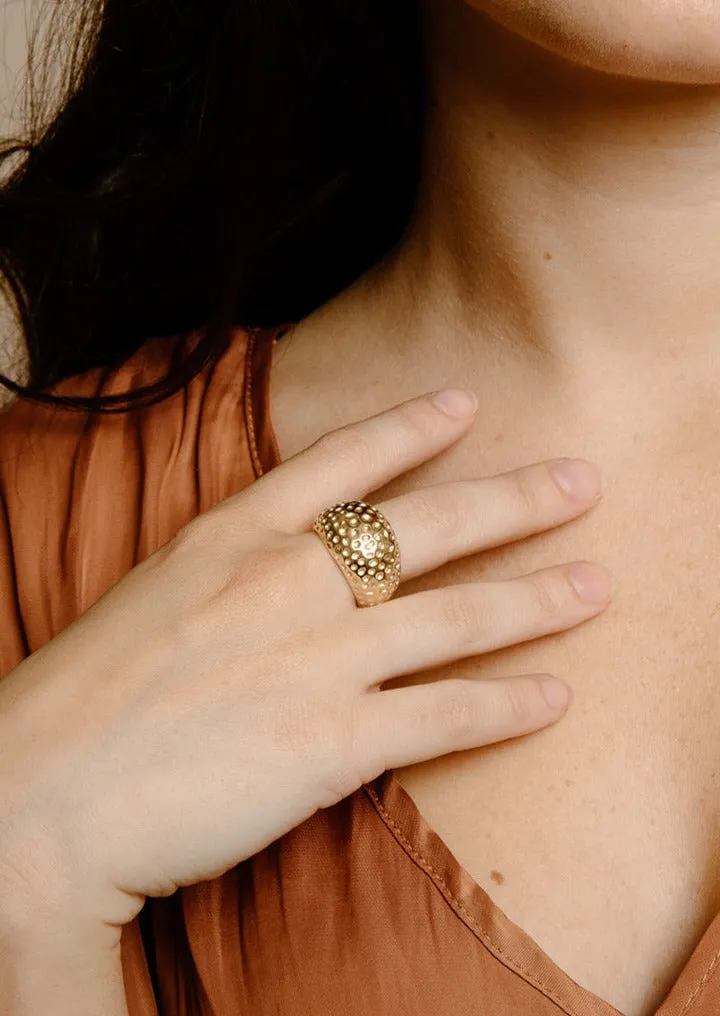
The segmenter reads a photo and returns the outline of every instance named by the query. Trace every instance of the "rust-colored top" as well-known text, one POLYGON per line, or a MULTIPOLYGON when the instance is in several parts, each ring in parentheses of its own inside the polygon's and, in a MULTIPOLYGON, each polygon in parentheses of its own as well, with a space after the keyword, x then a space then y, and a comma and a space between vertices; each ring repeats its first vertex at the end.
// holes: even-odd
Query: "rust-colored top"
MULTIPOLYGON (((477 885, 419 813, 411 798, 390 771, 333 807, 323 811, 220 878, 178 891, 172 898, 149 902, 138 919, 123 930, 123 964, 131 1016, 559 1016, 617 1016, 617 1010, 569 978, 477 885)), ((0 416, 0 676, 60 632, 108 588, 192 518, 248 484, 280 459, 267 405, 269 370, 277 330, 237 331, 218 365, 197 377, 185 391, 148 410, 89 419, 18 402, 0 416)), ((707 930, 657 1016, 715 1016, 720 1010, 720 916, 707 930)), ((120 370, 95 370, 57 386, 59 392, 123 391, 159 376, 173 351, 170 340, 151 340, 120 370)))

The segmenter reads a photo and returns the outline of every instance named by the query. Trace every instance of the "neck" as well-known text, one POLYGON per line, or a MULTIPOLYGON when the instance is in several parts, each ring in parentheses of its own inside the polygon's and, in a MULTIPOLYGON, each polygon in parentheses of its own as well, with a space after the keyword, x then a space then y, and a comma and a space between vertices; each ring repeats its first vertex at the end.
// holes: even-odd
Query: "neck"
POLYGON ((689 357, 701 364, 720 350, 720 86, 674 86, 619 78, 570 65, 492 25, 461 3, 436 3, 429 16, 431 95, 421 183, 414 217, 403 239, 386 263, 384 278, 413 336, 490 336, 548 363, 613 362, 634 368, 689 357))

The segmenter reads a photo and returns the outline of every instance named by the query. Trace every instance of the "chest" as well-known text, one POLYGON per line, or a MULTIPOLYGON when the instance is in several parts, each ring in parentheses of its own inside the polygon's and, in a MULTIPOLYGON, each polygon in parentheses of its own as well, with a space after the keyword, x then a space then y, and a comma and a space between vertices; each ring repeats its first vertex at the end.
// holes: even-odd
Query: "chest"
MULTIPOLYGON (((612 568, 619 582, 614 602, 603 616, 576 630, 443 668, 437 676, 491 677, 522 673, 554 673, 566 678, 576 691, 573 707, 562 723, 530 737, 443 757, 395 772, 421 812, 477 883, 570 976, 629 1016, 645 1016, 657 1007, 720 906, 720 477, 708 469, 707 448, 686 455, 643 457, 638 451, 617 449, 604 464, 610 480, 604 500, 595 512, 561 529, 455 564, 415 583, 416 587, 507 577, 575 558, 597 560, 612 568)), ((414 476, 412 484, 440 480, 440 472, 471 476, 472 444, 425 477, 414 476)), ((477 474, 509 468, 499 449, 477 474)), ((525 462, 553 454, 539 447, 524 455, 525 462)), ((398 679, 385 687, 411 683, 412 679, 398 679)))
MULTIPOLYGON (((618 589, 609 610, 595 620, 572 631, 444 667, 434 677, 462 676, 477 679, 523 673, 558 673, 574 687, 575 701, 562 722, 542 732, 494 746, 449 755, 394 771, 419 811, 479 886, 569 976, 627 1016, 649 1016, 656 1011, 720 907, 720 429, 715 385, 696 384, 693 393, 680 392, 676 377, 664 387, 643 382, 635 391, 606 386, 589 400, 572 397, 568 385, 554 393, 512 382, 505 370, 496 385, 472 376, 482 406, 472 432, 445 454, 367 496, 374 503, 430 483, 483 477, 558 455, 590 458, 602 467, 608 480, 604 501, 590 514, 554 531, 457 562, 405 584, 405 593, 451 583, 506 578, 565 561, 596 560, 614 570, 618 589)), ((285 457, 305 447, 320 434, 438 384, 425 367, 396 391, 369 384, 344 401, 330 385, 308 415, 305 388, 293 400, 279 384, 272 414, 285 457)), ((385 682, 386 689, 414 683, 412 676, 385 682)))

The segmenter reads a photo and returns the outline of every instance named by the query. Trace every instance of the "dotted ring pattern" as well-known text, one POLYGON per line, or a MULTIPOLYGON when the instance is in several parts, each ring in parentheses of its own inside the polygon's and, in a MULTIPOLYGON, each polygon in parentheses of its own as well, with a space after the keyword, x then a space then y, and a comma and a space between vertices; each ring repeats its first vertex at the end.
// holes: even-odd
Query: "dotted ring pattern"
POLYGON ((389 600, 398 587, 400 578, 400 552, 392 527, 379 510, 365 502, 356 500, 339 503, 323 511, 316 519, 313 528, 333 557, 353 590, 358 606, 372 606, 389 600))

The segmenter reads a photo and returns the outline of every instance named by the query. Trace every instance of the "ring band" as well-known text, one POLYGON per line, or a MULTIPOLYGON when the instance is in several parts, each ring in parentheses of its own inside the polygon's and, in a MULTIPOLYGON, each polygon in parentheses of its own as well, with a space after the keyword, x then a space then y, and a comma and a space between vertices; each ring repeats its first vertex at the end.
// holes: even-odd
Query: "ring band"
POLYGON ((378 605, 390 599, 397 589, 400 579, 400 552, 395 534, 390 524, 378 509, 363 501, 339 502, 320 513, 313 524, 313 529, 328 550, 352 589, 358 606, 363 607, 378 605))

